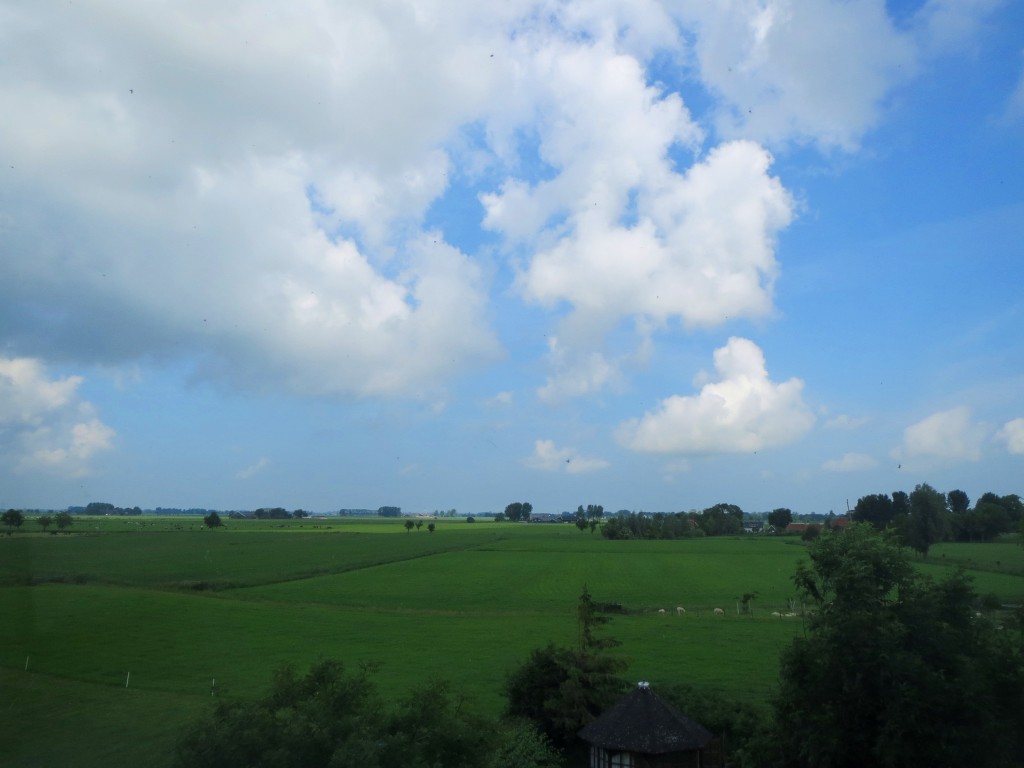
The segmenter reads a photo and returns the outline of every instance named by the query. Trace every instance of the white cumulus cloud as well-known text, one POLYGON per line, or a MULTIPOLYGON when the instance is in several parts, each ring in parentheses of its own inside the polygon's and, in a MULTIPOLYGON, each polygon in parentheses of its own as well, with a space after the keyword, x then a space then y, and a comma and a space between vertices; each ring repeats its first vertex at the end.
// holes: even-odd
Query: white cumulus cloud
POLYGON ((998 433, 998 437, 1006 443, 1007 449, 1011 454, 1020 455, 1024 454, 1024 418, 1016 418, 1007 422, 998 433))
POLYGON ((0 358, 0 461, 17 471, 43 470, 63 477, 77 477, 89 474, 91 461, 96 454, 111 448, 115 432, 98 418, 93 405, 78 396, 77 389, 83 380, 79 375, 52 380, 39 360, 28 358, 0 358))
POLYGON ((905 429, 901 447, 894 453, 899 457, 962 461, 978 461, 982 455, 982 447, 989 429, 973 420, 971 411, 966 405, 933 414, 905 429))
POLYGON ((879 121, 884 101, 892 89, 916 70, 917 52, 910 34, 898 32, 880 0, 866 2, 777 0, 742 0, 726 3, 686 0, 679 4, 679 15, 688 28, 696 30, 695 47, 701 78, 723 100, 718 117, 719 128, 727 135, 742 135, 770 143, 794 140, 814 142, 825 148, 855 149, 864 134, 879 121))
POLYGON ((779 384, 770 380, 762 350, 749 339, 732 337, 725 346, 715 351, 714 359, 717 376, 694 395, 674 395, 663 400, 657 409, 619 426, 618 437, 623 444, 635 451, 658 453, 725 453, 754 451, 793 442, 805 434, 814 424, 815 418, 802 399, 803 382, 795 377, 779 384))
POLYGON ((569 474, 581 474, 601 470, 609 466, 608 462, 602 459, 582 456, 573 448, 557 448, 552 440, 543 439, 535 441, 533 454, 523 461, 527 466, 536 469, 555 472, 563 472, 569 474))

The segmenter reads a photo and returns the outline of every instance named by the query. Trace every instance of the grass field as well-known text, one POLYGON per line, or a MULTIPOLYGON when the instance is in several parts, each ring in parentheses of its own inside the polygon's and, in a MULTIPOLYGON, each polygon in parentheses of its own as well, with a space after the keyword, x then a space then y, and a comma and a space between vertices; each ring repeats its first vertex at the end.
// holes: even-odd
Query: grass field
MULTIPOLYGON (((791 577, 805 550, 798 540, 752 537, 653 542, 612 541, 562 525, 526 525, 440 520, 436 532, 404 530, 400 521, 229 521, 225 529, 208 531, 192 518, 78 518, 71 534, 21 533, 0 539, 0 766, 165 766, 179 726, 207 711, 214 696, 248 695, 264 690, 275 667, 292 662, 302 669, 321 656, 379 664, 375 678, 382 692, 396 694, 429 677, 449 678, 489 715, 500 712, 502 680, 534 647, 573 642, 575 601, 585 583, 596 600, 624 607, 608 627, 634 679, 686 683, 754 703, 765 701, 775 682, 779 652, 803 626, 801 620, 772 617, 772 611, 785 612, 794 593, 791 577), (736 614, 737 600, 754 591, 753 616, 736 614), (711 614, 715 606, 726 610, 725 618, 711 614)), ((976 588, 1008 602, 1024 600, 1024 552, 1015 544, 937 546, 923 569, 934 575, 960 565, 976 578, 976 588)))

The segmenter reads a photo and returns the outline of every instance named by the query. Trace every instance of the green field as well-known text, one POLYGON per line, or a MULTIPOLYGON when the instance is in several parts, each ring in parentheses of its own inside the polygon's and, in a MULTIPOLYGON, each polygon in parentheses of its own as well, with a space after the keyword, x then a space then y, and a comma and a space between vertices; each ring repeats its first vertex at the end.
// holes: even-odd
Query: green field
MULTIPOLYGON (((803 626, 800 619, 771 616, 791 610, 793 569, 806 552, 799 540, 752 537, 657 541, 609 541, 566 525, 533 525, 439 520, 436 532, 404 530, 400 521, 229 521, 223 530, 205 530, 195 518, 78 518, 70 536, 24 532, 0 539, 0 696, 5 716, 0 721, 0 766, 165 766, 179 725, 207 711, 214 696, 250 695, 265 689, 274 668, 290 661, 301 669, 322 656, 380 665, 374 679, 385 694, 397 694, 430 677, 449 678, 489 715, 500 712, 502 680, 536 646, 574 641, 576 600, 584 583, 597 601, 622 605, 607 632, 623 643, 617 650, 629 663, 629 677, 658 683, 683 682, 753 703, 763 702, 775 683, 779 652, 803 626), (756 592, 752 616, 736 613, 741 594, 756 592)), ((1024 600, 1024 552, 1015 544, 939 545, 922 568, 936 575, 959 564, 975 577, 977 590, 1011 603, 1024 600)))

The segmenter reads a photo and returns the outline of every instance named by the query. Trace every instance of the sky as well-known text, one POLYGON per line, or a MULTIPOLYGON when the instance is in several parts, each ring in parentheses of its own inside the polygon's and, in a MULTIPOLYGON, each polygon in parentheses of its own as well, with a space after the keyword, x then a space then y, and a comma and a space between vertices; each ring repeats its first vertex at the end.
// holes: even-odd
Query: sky
POLYGON ((1024 4, 1011 0, 503 0, 271 1, 0 0, 0 507, 55 508, 101 501, 121 506, 331 510, 398 505, 405 511, 495 512, 518 500, 550 513, 600 503, 608 510, 682 511, 728 501, 748 511, 843 512, 861 496, 930 485, 941 491, 1024 493, 1024 4))

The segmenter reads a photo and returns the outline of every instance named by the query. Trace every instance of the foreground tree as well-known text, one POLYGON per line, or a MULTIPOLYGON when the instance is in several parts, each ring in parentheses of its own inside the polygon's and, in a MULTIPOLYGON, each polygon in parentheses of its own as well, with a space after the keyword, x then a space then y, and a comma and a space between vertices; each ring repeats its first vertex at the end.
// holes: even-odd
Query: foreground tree
POLYGON ((779 692, 775 703, 775 757, 768 764, 846 768, 868 765, 908 768, 942 765, 1004 766, 1024 765, 1024 673, 1020 648, 989 622, 975 618, 972 603, 977 597, 961 572, 937 583, 918 574, 896 542, 865 525, 854 524, 845 533, 825 534, 810 548, 811 565, 801 564, 794 579, 805 598, 816 604, 805 637, 798 637, 782 655, 779 692))
POLYGON ((65 511, 64 512, 60 512, 55 515, 54 521, 60 531, 62 531, 71 526, 74 522, 72 515, 65 511))
POLYGON ((289 666, 277 672, 269 692, 260 699, 219 703, 210 715, 187 728, 177 745, 177 765, 190 768, 288 768, 364 766, 406 766, 412 768, 443 766, 455 768, 484 768, 493 747, 494 725, 473 714, 474 710, 444 682, 431 682, 420 687, 390 706, 378 694, 365 669, 350 673, 339 661, 327 660, 316 663, 303 678, 289 666))
POLYGON ((208 515, 204 516, 203 521, 207 528, 211 528, 222 527, 223 523, 219 515, 216 511, 211 511, 208 515))
POLYGON ((577 603, 577 644, 575 648, 558 647, 552 644, 533 651, 525 663, 511 673, 506 682, 507 716, 529 719, 557 748, 570 748, 576 745, 576 732, 606 709, 627 687, 619 675, 627 666, 620 658, 609 655, 607 651, 619 644, 616 640, 598 635, 596 631, 609 621, 602 607, 593 600, 585 585, 577 603))
POLYGON ((45 533, 49 527, 53 523, 53 519, 49 514, 45 514, 37 518, 36 522, 41 526, 45 533))
POLYGON ((501 731, 498 745, 492 753, 486 768, 560 768, 563 764, 560 755, 547 738, 530 722, 521 720, 508 723, 501 731))

